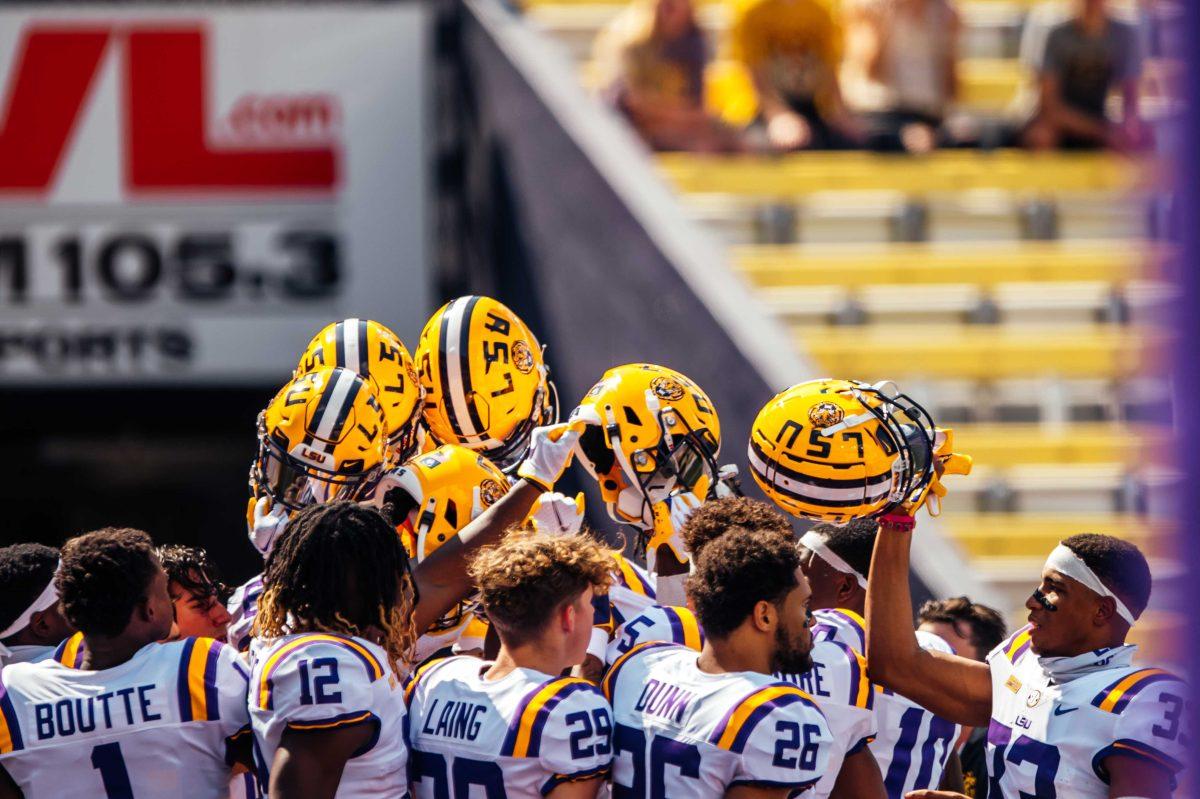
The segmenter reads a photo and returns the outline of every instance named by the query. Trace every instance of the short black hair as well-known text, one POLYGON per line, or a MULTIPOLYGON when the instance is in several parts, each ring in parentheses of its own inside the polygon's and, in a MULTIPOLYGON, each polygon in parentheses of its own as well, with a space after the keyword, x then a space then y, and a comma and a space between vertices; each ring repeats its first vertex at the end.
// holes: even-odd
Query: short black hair
POLYGON ((820 523, 811 529, 823 537, 827 546, 860 574, 865 577, 869 576, 870 563, 878 530, 878 524, 874 518, 865 517, 853 519, 843 525, 820 523))
POLYGON ((695 557, 706 545, 732 527, 740 527, 752 530, 774 530, 791 538, 793 534, 791 522, 770 504, 745 497, 725 497, 705 501, 690 515, 680 530, 680 535, 691 557, 695 557))
POLYGON ((986 655, 1003 641, 1007 633, 1006 625, 1000 613, 992 608, 972 601, 966 596, 928 600, 921 607, 918 614, 918 624, 931 623, 946 623, 959 630, 959 623, 967 624, 971 634, 966 636, 982 655, 986 655))
POLYGON ((62 564, 56 579, 64 615, 73 626, 86 634, 97 634, 111 637, 119 635, 127 626, 135 608, 146 599, 148 588, 157 571, 158 565, 151 537, 143 531, 127 528, 105 528, 69 539, 61 550, 62 564))
POLYGON ((1072 536, 1063 540, 1062 544, 1070 549, 1095 573, 1098 578, 1124 602, 1135 616, 1140 616, 1148 605, 1152 588, 1152 578, 1149 566, 1142 552, 1134 544, 1112 536, 1101 534, 1085 533, 1072 536))
POLYGON ((55 548, 34 543, 21 543, 0 548, 0 630, 5 629, 15 621, 20 614, 27 610, 53 580, 59 561, 59 552, 55 548))
POLYGON ((168 544, 159 547, 156 551, 168 579, 191 593, 204 597, 213 596, 223 603, 228 599, 231 591, 221 580, 217 569, 205 549, 178 544, 168 544))
POLYGON ((707 635, 718 639, 729 635, 745 621, 759 601, 779 602, 798 585, 796 572, 801 562, 794 543, 773 531, 734 527, 706 544, 694 562, 695 570, 687 579, 687 591, 699 620, 707 635))

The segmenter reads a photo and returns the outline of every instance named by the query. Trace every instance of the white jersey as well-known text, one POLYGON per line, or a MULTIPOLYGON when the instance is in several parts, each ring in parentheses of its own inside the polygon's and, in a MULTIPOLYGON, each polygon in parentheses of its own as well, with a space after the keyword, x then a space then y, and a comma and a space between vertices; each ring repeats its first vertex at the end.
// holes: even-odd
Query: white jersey
POLYGON ((641 643, 617 660, 604 679, 604 690, 613 707, 615 725, 613 774, 614 792, 636 799, 669 796, 681 799, 721 796, 733 785, 791 788, 798 792, 812 785, 827 770, 832 740, 828 724, 813 698, 798 688, 768 675, 747 672, 708 674, 698 668, 696 651, 664 643, 641 643))
POLYGON ((51 658, 56 650, 57 645, 14 645, 8 648, 0 644, 0 668, 17 663, 34 663, 51 658))
POLYGON ((228 643, 240 651, 249 651, 252 639, 251 631, 254 620, 257 614, 257 604, 263 592, 263 574, 258 574, 236 589, 227 601, 227 611, 231 617, 226 634, 228 643))
POLYGON ((866 651, 865 621, 861 615, 848 609, 840 608, 838 609, 821 609, 813 612, 812 636, 814 643, 827 640, 832 640, 844 644, 862 655, 866 651))
MULTIPOLYGON (((953 722, 937 716, 908 699, 883 688, 874 704, 880 733, 870 745, 881 772, 889 799, 902 799, 908 791, 935 789, 939 786, 946 763, 962 728, 953 722)), ((921 648, 954 654, 952 646, 939 636, 919 630, 916 635, 921 648)))
POLYGON ((612 627, 618 627, 655 603, 656 595, 653 579, 645 570, 633 563, 622 555, 614 552, 613 557, 615 568, 612 574, 614 581, 607 594, 612 614, 612 627))
POLYGON ((618 628, 607 650, 605 660, 606 666, 610 666, 621 656, 638 644, 653 641, 665 642, 683 646, 699 651, 704 643, 703 633, 693 612, 686 607, 651 605, 635 617, 630 619, 618 628))
POLYGON ((417 799, 471 799, 472 795, 493 798, 543 796, 561 783, 607 777, 612 757, 610 707, 595 685, 580 679, 557 677, 520 667, 499 680, 487 681, 482 676, 491 663, 464 655, 435 661, 419 669, 405 691, 409 712, 409 739, 412 750, 412 784, 417 799))
POLYGON ((405 795, 407 788, 407 750, 403 733, 405 718, 403 692, 382 648, 364 639, 324 633, 309 633, 284 636, 262 649, 251 673, 249 705, 259 769, 265 781, 285 730, 315 730, 362 723, 372 724, 376 731, 369 748, 354 755, 345 765, 336 795, 339 799, 405 795))
MULTIPOLYGON (((464 640, 464 635, 480 629, 476 621, 475 614, 468 612, 455 622, 453 626, 443 629, 428 631, 418 638, 413 650, 412 663, 418 666, 445 649, 447 655, 464 640)), ((478 635, 472 637, 470 644, 465 644, 464 651, 476 648, 482 648, 482 639, 474 640, 478 635)), ((486 627, 482 631, 486 636, 486 627)))
POLYGON ((844 760, 866 747, 878 731, 874 706, 877 696, 867 676, 866 665, 861 655, 849 647, 838 642, 828 640, 814 644, 812 652, 813 667, 807 672, 797 675, 777 675, 781 679, 798 686, 817 701, 828 723, 832 736, 829 761, 825 771, 811 792, 812 797, 820 799, 831 794, 844 760))
POLYGON ((248 675, 233 649, 211 638, 188 639, 146 645, 121 665, 101 670, 83 670, 54 660, 8 666, 0 675, 0 763, 28 799, 43 797, 135 797, 149 799, 223 797, 228 795, 232 773, 227 757, 229 743, 249 732, 245 701, 248 675))
POLYGON ((1139 758, 1164 768, 1174 776, 1182 770, 1190 733, 1185 708, 1188 698, 1186 687, 1177 677, 1161 669, 1134 667, 1135 645, 1099 650, 1071 658, 1040 658, 1031 650, 1028 626, 1017 632, 987 656, 992 682, 992 716, 988 732, 989 796, 998 799, 1021 799, 1026 796, 1101 799, 1109 796, 1104 758, 1114 754, 1139 758))

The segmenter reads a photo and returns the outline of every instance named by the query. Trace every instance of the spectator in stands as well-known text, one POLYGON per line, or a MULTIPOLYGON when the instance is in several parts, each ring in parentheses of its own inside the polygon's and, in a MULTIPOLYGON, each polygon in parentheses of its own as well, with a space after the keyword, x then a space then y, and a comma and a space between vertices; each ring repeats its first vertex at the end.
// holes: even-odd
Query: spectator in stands
POLYGON ((626 116, 649 146, 657 150, 728 151, 738 149, 738 134, 705 112, 704 103, 704 72, 709 59, 708 44, 699 26, 690 0, 635 0, 598 37, 595 49, 596 62, 601 72, 600 84, 607 99, 626 116))
MULTIPOLYGON (((957 654, 983 662, 989 652, 1003 641, 1007 633, 1005 624, 999 613, 992 608, 971 601, 967 596, 926 601, 918 613, 918 629, 936 634, 951 644, 957 654)), ((959 740, 959 758, 964 792, 974 799, 988 799, 987 744, 987 727, 965 727, 959 740)), ((943 787, 949 787, 944 780, 943 787)))
POLYGON ((923 153, 944 142, 943 125, 949 108, 958 95, 957 67, 961 20, 951 0, 847 0, 843 7, 847 25, 846 57, 841 74, 847 104, 867 121, 868 146, 874 149, 923 153))
POLYGON ((1142 70, 1142 59, 1136 27, 1110 16, 1104 0, 1078 0, 1075 14, 1049 31, 1039 67, 1039 103, 1036 115, 1024 132, 1024 144, 1035 149, 1086 149, 1106 147, 1121 150, 1138 150, 1150 145, 1149 130, 1140 117, 1138 85, 1142 70), (1105 110, 1106 99, 1114 89, 1122 94, 1122 116, 1119 122, 1110 121, 1105 110))
POLYGON ((216 569, 205 550, 176 544, 160 546, 156 552, 168 577, 168 591, 173 604, 178 637, 208 637, 224 641, 231 617, 224 604, 230 593, 220 580, 216 569))
POLYGON ((731 31, 732 54, 744 67, 751 77, 758 96, 759 112, 769 143, 778 150, 813 149, 835 149, 855 146, 863 141, 863 130, 860 123, 846 109, 839 84, 838 71, 842 56, 843 34, 840 22, 823 0, 741 0, 736 9, 731 31))

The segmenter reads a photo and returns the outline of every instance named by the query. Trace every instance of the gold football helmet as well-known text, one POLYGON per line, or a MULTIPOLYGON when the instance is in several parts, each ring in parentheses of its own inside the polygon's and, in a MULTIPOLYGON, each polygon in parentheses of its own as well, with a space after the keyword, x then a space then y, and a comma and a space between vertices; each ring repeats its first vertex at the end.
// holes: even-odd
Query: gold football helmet
POLYGON ((780 507, 797 516, 839 523, 858 517, 881 515, 899 507, 917 508, 935 480, 935 462, 942 459, 941 446, 946 434, 936 429, 928 412, 888 380, 872 385, 856 381, 823 379, 799 384, 773 397, 757 416, 752 428, 748 451, 749 466, 759 487, 780 507))
POLYGON ((420 379, 425 392, 424 419, 430 433, 439 443, 454 443, 483 454, 505 470, 518 464, 527 449, 532 428, 557 422, 557 400, 538 341, 521 319, 503 304, 488 297, 464 295, 442 306, 428 321, 421 335, 416 355, 420 379))
MULTIPOLYGON (((383 476, 369 502, 384 509, 396 525, 410 555, 418 564, 456 535, 470 522, 507 493, 510 485, 505 475, 485 457, 458 445, 444 445, 432 451, 415 457, 383 476)), ((431 628, 435 631, 453 628, 474 608, 475 602, 466 599, 431 628)))
POLYGON ((327 368, 309 372, 293 379, 280 390, 258 418, 259 451, 251 476, 251 491, 269 496, 272 501, 294 511, 311 504, 340 499, 352 499, 379 474, 385 459, 386 427, 382 410, 369 384, 355 372, 341 368, 327 368))
POLYGON ((383 411, 388 433, 388 453, 390 462, 396 466, 415 454, 422 407, 423 393, 413 361, 399 337, 384 325, 374 321, 355 318, 349 318, 327 325, 310 341, 294 373, 298 376, 321 368, 341 367, 353 370, 370 382, 383 411))
POLYGON ((718 475, 717 458, 720 446, 720 424, 712 403, 700 387, 675 370, 650 364, 631 364, 612 368, 594 385, 571 415, 588 423, 578 442, 578 454, 586 470, 596 479, 611 517, 618 522, 632 524, 647 530, 654 527, 654 505, 662 502, 674 491, 689 491, 706 498, 718 475))

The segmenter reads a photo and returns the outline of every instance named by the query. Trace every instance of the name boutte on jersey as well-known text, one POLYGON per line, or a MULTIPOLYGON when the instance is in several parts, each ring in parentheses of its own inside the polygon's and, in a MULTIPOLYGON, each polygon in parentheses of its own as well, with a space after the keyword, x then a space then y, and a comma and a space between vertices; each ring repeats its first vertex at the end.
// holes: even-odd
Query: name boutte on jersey
POLYGON ((127 687, 93 696, 61 699, 53 702, 39 703, 34 706, 37 740, 45 740, 57 737, 61 738, 95 731, 99 725, 105 730, 162 720, 163 715, 153 710, 154 701, 151 693, 158 689, 154 683, 127 687))

